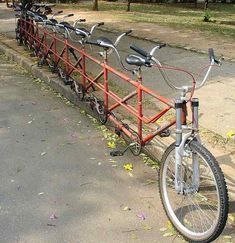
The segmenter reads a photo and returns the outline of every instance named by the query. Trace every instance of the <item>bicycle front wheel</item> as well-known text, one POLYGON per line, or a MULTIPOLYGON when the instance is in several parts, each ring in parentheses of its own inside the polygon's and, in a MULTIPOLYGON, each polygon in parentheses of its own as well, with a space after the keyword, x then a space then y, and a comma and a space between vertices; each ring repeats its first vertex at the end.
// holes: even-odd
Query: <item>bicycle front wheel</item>
POLYGON ((214 240, 220 235, 224 228, 226 223, 228 211, 228 195, 225 180, 222 172, 214 156, 204 147, 196 141, 193 140, 185 144, 184 155, 182 159, 181 174, 184 189, 184 193, 178 193, 175 188, 175 144, 170 145, 163 156, 162 161, 159 178, 160 178, 160 193, 162 202, 166 213, 175 228, 188 240, 195 242, 210 242, 214 240), (196 171, 198 175, 198 182, 196 187, 195 184, 195 159, 196 161, 197 167, 196 171))

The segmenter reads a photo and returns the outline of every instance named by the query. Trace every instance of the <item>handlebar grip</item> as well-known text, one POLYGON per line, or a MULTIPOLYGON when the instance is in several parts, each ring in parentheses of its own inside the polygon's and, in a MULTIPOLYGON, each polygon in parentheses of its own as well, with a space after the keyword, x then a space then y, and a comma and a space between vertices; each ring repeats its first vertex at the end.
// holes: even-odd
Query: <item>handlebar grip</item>
POLYGON ((96 25, 98 26, 100 26, 104 25, 104 22, 101 22, 96 25))
POLYGON ((213 59, 214 63, 219 64, 217 65, 221 65, 221 61, 216 59, 216 57, 215 57, 213 48, 210 48, 208 49, 210 61, 212 62, 213 59))
POLYGON ((166 43, 162 43, 164 44, 159 44, 159 49, 160 49, 164 47, 166 47, 166 43))
POLYGON ((63 13, 63 10, 61 10, 56 13, 59 14, 63 13))
POLYGON ((208 49, 210 61, 215 60, 215 57, 213 48, 210 48, 208 49))
POLYGON ((150 54, 147 52, 134 45, 131 45, 130 48, 138 53, 143 56, 147 58, 148 57, 150 57, 150 54))
POLYGON ((66 24, 64 24, 64 27, 69 29, 73 31, 76 31, 76 28, 70 25, 66 24))
POLYGON ((86 19, 79 19, 79 22, 86 22, 86 19))
POLYGON ((127 35, 133 32, 131 31, 133 30, 128 30, 130 31, 125 32, 125 35, 127 35))
POLYGON ((74 16, 74 14, 69 14, 65 17, 70 17, 74 16))

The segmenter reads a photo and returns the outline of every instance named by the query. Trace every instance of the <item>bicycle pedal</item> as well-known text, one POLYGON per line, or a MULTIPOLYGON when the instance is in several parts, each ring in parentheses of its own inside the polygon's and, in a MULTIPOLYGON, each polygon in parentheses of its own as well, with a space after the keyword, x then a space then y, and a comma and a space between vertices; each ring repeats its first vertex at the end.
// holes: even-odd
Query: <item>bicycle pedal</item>
POLYGON ((168 137, 172 134, 171 133, 170 129, 167 129, 165 130, 158 135, 161 137, 168 137))
POLYGON ((110 152, 110 156, 114 157, 119 156, 123 156, 123 152, 119 150, 114 150, 110 152))

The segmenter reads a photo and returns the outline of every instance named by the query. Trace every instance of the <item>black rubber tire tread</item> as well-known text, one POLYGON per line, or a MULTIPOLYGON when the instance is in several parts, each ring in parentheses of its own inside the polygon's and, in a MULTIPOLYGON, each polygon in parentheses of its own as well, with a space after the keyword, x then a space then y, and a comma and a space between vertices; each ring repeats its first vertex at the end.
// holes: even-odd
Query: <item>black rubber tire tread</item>
POLYGON ((97 110, 98 116, 98 118, 100 122, 102 125, 106 124, 108 117, 107 111, 105 110, 104 105, 104 101, 98 101, 99 105, 99 106, 103 108, 104 114, 102 115, 99 114, 97 110))
MULTIPOLYGON (((133 135, 137 137, 136 138, 135 143, 139 145, 139 151, 136 152, 135 149, 134 150, 131 146, 130 149, 131 153, 135 156, 139 156, 141 152, 142 148, 140 139, 138 133, 133 130, 132 131, 133 135)), ((130 142, 131 143, 134 141, 130 142)))
MULTIPOLYGON (((207 239, 201 240, 193 240, 188 238, 184 235, 174 226, 177 231, 188 241, 191 242, 195 242, 208 243, 214 241, 222 232, 226 224, 229 208, 229 201, 227 188, 224 176, 222 171, 216 159, 215 158, 205 147, 195 140, 191 140, 189 145, 191 149, 201 155, 208 163, 213 173, 218 186, 219 196, 221 201, 220 212, 219 221, 218 219, 217 225, 213 233, 207 239)), ((161 199, 165 212, 169 219, 168 213, 164 203, 162 189, 162 182, 161 182, 164 165, 164 163, 166 160, 171 151, 175 149, 175 143, 172 143, 167 149, 163 155, 162 158, 161 163, 161 167, 159 171, 159 191, 161 199)), ((170 220, 172 223, 174 225, 172 221, 170 220)))

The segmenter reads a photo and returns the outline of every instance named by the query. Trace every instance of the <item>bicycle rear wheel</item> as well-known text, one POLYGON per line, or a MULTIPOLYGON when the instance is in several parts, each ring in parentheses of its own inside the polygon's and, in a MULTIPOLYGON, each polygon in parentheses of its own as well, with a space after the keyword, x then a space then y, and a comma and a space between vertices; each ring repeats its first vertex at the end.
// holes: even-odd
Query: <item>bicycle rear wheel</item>
POLYGON ((224 228, 226 223, 228 211, 228 195, 225 180, 222 172, 216 160, 208 150, 196 141, 187 142, 184 149, 184 156, 182 159, 182 163, 181 172, 184 188, 186 188, 183 194, 177 193, 174 182, 175 178, 175 144, 170 145, 163 156, 160 172, 160 181, 159 186, 161 198, 165 211, 170 220, 176 229, 188 240, 195 242, 210 242, 216 239, 220 235, 224 228), (199 186, 194 189, 193 179, 193 165, 195 160, 197 160, 197 168, 199 168, 199 186))

